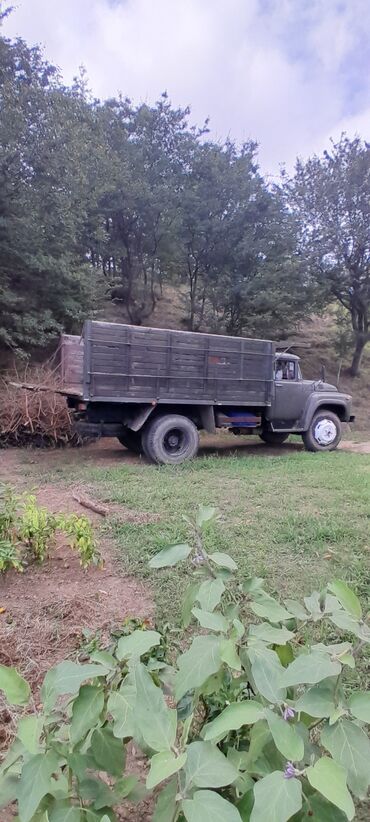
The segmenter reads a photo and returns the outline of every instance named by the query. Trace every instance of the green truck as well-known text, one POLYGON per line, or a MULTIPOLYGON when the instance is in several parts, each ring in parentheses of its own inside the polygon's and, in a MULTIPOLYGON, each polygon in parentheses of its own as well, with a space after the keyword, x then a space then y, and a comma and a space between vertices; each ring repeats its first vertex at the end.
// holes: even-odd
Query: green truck
POLYGON ((301 436, 308 451, 330 451, 335 449, 341 440, 342 424, 353 421, 351 396, 339 392, 337 388, 321 379, 303 380, 298 357, 292 354, 276 352, 276 345, 271 341, 90 321, 86 321, 81 338, 69 337, 62 365, 68 405, 72 410, 77 428, 82 434, 90 436, 115 436, 127 448, 138 453, 144 452, 151 461, 160 464, 176 464, 196 456, 199 444, 199 433, 202 429, 213 434, 217 429, 226 429, 237 435, 257 434, 268 445, 280 445, 292 434, 301 436))

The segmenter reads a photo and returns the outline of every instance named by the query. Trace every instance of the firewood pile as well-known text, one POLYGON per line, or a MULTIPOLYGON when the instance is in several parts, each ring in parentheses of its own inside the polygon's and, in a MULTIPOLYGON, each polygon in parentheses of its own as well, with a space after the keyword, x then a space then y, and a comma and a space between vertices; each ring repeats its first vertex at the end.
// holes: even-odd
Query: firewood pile
POLYGON ((56 447, 81 444, 81 439, 73 429, 71 414, 67 406, 65 397, 57 393, 64 386, 56 368, 46 365, 24 371, 24 374, 14 373, 0 379, 0 447, 13 446, 56 447))

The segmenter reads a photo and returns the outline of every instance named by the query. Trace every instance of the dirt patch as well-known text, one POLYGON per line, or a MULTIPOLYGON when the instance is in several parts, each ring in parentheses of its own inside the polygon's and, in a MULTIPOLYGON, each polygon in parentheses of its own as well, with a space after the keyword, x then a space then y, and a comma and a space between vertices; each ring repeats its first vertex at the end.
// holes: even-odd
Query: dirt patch
POLYGON ((355 453, 370 454, 370 441, 365 442, 343 441, 340 447, 341 449, 350 451, 355 453))

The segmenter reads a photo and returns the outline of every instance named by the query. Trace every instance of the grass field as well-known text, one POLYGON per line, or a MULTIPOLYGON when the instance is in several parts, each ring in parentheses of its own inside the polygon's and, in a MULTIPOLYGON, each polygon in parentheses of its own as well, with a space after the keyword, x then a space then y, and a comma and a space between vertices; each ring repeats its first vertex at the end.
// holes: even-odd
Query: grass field
MULTIPOLYGON (((149 573, 148 559, 166 545, 190 539, 189 527, 182 517, 195 515, 199 503, 216 505, 220 513, 220 521, 210 526, 206 538, 207 548, 228 551, 237 561, 242 574, 265 576, 270 590, 286 596, 305 594, 338 576, 347 580, 365 600, 370 591, 370 456, 337 452, 325 455, 294 452, 276 457, 209 456, 178 467, 156 467, 144 464, 118 464, 101 468, 90 465, 88 469, 80 468, 80 479, 88 482, 97 497, 104 501, 122 504, 128 508, 161 515, 158 520, 150 524, 114 523, 113 530, 119 562, 124 572, 147 578, 154 593, 159 619, 176 618, 188 571, 187 567, 149 573)), ((64 471, 61 467, 59 478, 62 482, 64 471)))

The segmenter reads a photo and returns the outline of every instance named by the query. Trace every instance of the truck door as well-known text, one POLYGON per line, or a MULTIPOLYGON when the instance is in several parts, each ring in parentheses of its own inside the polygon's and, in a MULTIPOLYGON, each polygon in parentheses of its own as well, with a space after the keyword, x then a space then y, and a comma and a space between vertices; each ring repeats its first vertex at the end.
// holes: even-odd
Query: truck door
POLYGON ((271 410, 271 422, 274 430, 284 429, 287 430, 293 430, 296 426, 301 415, 304 401, 304 397, 303 382, 298 362, 297 360, 283 359, 277 359, 275 365, 275 395, 271 410))

